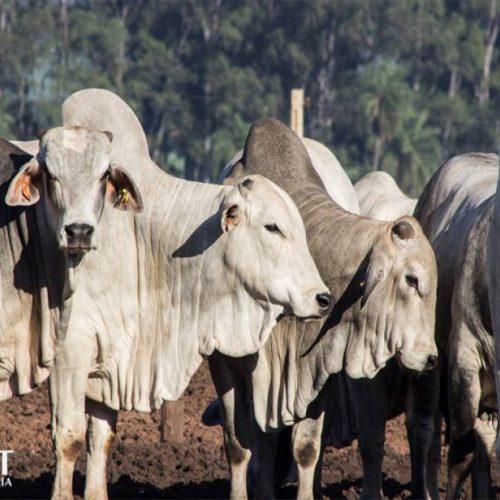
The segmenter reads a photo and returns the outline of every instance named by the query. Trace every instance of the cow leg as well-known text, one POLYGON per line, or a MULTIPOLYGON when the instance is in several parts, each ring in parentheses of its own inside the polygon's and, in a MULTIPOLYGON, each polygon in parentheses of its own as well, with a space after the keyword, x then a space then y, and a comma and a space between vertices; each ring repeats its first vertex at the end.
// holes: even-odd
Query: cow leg
MULTIPOLYGON (((410 446, 411 464, 411 489, 413 498, 426 498, 439 499, 439 493, 437 481, 428 482, 427 478, 429 466, 429 452, 435 440, 436 432, 439 437, 439 429, 435 429, 439 413, 439 404, 440 374, 438 368, 410 379, 406 415, 406 427, 410 446)), ((432 476, 438 472, 432 471, 432 476)), ((437 446, 441 445, 438 440, 437 446)))
POLYGON ((491 459, 495 443, 497 428, 497 413, 490 410, 481 413, 475 424, 476 440, 476 451, 472 469, 472 498, 494 498, 491 486, 492 485, 491 474, 491 459))
POLYGON ((299 477, 298 484, 297 499, 304 500, 314 498, 315 468, 318 462, 321 449, 321 439, 323 427, 324 415, 323 411, 315 418, 306 418, 293 426, 292 435, 292 441, 293 455, 297 465, 299 477))
POLYGON ((318 459, 316 464, 315 469, 313 488, 314 498, 317 499, 323 499, 322 480, 321 482, 322 477, 323 459, 325 446, 324 443, 324 439, 322 435, 321 440, 321 446, 318 459))
POLYGON ((84 444, 86 423, 85 418, 85 391, 90 363, 91 348, 87 346, 77 345, 67 338, 63 350, 59 352, 54 361, 54 366, 49 382, 52 419, 52 439, 55 450, 56 460, 56 469, 52 493, 52 498, 58 500, 73 499, 72 484, 75 462, 78 455, 84 444))
POLYGON ((255 469, 253 477, 253 481, 254 485, 252 493, 254 498, 260 499, 262 498, 271 499, 275 497, 274 486, 274 479, 275 463, 279 434, 276 432, 265 433, 256 428, 255 433, 256 440, 255 469))
POLYGON ((247 471, 252 453, 250 447, 242 445, 241 433, 246 429, 251 429, 251 423, 247 412, 239 412, 235 408, 243 402, 237 401, 238 397, 235 393, 234 388, 223 395, 222 399, 223 407, 224 435, 224 443, 226 455, 229 466, 231 480, 230 499, 244 499, 248 498, 247 485, 247 471), (238 414, 238 421, 236 421, 236 414, 238 414))
POLYGON ((247 471, 252 453, 250 445, 254 443, 253 428, 253 419, 245 400, 245 381, 239 378, 237 372, 231 364, 235 361, 216 352, 208 358, 212 378, 220 401, 223 424, 224 445, 230 473, 230 499, 248 499, 247 484, 247 471))
POLYGON ((441 455, 441 430, 442 420, 440 411, 436 410, 434 417, 434 428, 430 448, 427 455, 427 490, 431 498, 435 499, 440 498, 439 489, 439 474, 441 455))
POLYGON ((474 429, 479 410, 481 391, 480 378, 479 374, 480 366, 477 352, 472 351, 465 341, 471 338, 462 331, 455 337, 459 340, 450 346, 448 360, 448 404, 450 415, 450 443, 448 455, 448 482, 446 499, 459 498, 463 484, 472 467, 476 445, 476 438, 474 429))
POLYGON ((356 380, 348 379, 352 394, 357 428, 359 433, 358 442, 363 465, 363 478, 361 498, 372 499, 382 499, 382 466, 384 450, 385 432, 385 425, 388 417, 389 399, 384 373, 380 373, 373 379, 362 379, 356 380))
POLYGON ((107 481, 106 477, 107 465, 107 456, 116 434, 117 411, 110 409, 104 405, 93 401, 88 400, 86 405, 88 417, 87 426, 87 462, 85 492, 85 500, 107 500, 107 481))
POLYGON ((278 433, 278 437, 276 447, 274 474, 274 484, 279 487, 291 483, 297 483, 298 479, 298 474, 296 464, 293 459, 291 443, 291 437, 292 427, 288 427, 281 429, 278 433))

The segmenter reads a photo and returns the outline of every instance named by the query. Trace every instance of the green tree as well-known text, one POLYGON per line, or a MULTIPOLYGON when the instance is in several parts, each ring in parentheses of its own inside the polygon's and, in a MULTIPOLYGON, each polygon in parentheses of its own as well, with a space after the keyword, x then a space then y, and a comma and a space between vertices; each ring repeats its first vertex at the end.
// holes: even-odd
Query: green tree
POLYGON ((168 170, 192 179, 213 180, 230 157, 241 148, 250 124, 265 116, 275 116, 288 122, 290 89, 303 86, 309 103, 306 113, 306 134, 325 143, 334 151, 353 178, 375 168, 389 168, 406 187, 417 190, 427 176, 449 155, 470 150, 492 151, 499 148, 499 126, 495 111, 500 103, 500 75, 498 41, 498 0, 467 1, 441 0, 319 0, 312 2, 286 2, 271 0, 5 0, 0 3, 0 134, 31 139, 38 130, 59 123, 60 104, 69 93, 84 87, 103 87, 119 93, 137 112, 144 127, 154 160, 168 170))
POLYGON ((439 129, 430 125, 428 121, 428 112, 424 110, 420 111, 416 110, 409 104, 404 110, 400 119, 398 128, 388 146, 388 151, 383 161, 384 167, 391 172, 401 189, 411 195, 418 197, 426 183, 436 168, 436 159, 440 156, 439 129))
POLYGON ((378 60, 373 64, 362 69, 360 73, 360 100, 363 112, 369 123, 373 138, 372 170, 378 170, 386 142, 393 138, 399 125, 401 113, 400 111, 405 102, 410 98, 410 90, 405 80, 405 70, 392 61, 378 60))

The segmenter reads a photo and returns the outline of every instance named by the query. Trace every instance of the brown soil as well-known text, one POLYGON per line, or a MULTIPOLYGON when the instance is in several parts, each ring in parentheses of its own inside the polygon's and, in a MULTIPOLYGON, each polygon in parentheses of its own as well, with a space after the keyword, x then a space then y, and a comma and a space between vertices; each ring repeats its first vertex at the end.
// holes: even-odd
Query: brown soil
MULTIPOLYGON (((214 391, 205 363, 193 379, 183 398, 185 403, 185 422, 184 441, 178 445, 160 442, 159 412, 148 414, 122 411, 119 416, 117 437, 109 457, 108 478, 110 498, 227 498, 229 492, 228 473, 222 445, 222 433, 220 428, 207 428, 200 423, 200 416, 207 403, 214 398, 214 391)), ((13 486, 0 488, 0 498, 47 498, 50 494, 54 464, 54 459, 50 437, 50 420, 47 389, 45 384, 42 388, 29 395, 3 402, 0 417, 0 449, 15 451, 9 458, 9 466, 13 486)), ((324 497, 353 499, 359 496, 362 472, 360 459, 355 445, 342 450, 328 449, 325 454, 323 472, 324 497)), ((409 454, 402 417, 388 423, 384 465, 384 493, 389 498, 405 498, 409 496, 409 454)), ((77 497, 83 496, 84 480, 84 453, 77 460, 74 488, 77 497)), ((277 492, 280 498, 293 498, 295 491, 289 487, 277 492)), ((441 484, 445 485, 445 466, 441 465, 441 484)), ((443 465, 446 452, 443 447, 443 465)), ((497 497, 500 492, 497 486, 497 497)))

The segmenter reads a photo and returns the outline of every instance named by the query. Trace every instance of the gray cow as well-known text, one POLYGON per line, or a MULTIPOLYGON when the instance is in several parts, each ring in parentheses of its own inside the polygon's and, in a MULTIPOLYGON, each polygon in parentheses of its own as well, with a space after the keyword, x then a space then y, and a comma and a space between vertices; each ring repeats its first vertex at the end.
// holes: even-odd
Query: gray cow
POLYGON ((115 194, 125 189, 136 202, 135 207, 140 210, 140 196, 133 182, 122 168, 110 163, 111 134, 99 131, 70 127, 59 127, 47 131, 37 144, 37 155, 35 159, 7 141, 0 140, 0 181, 1 185, 0 224, 0 300, 3 306, 0 316, 0 400, 5 400, 15 394, 26 394, 48 377, 54 358, 64 340, 73 297, 85 255, 99 245, 99 223, 106 195, 111 203, 116 204, 117 199, 115 194))
MULTIPOLYGON (((416 401, 415 386, 407 371, 401 370, 396 360, 392 360, 372 379, 363 379, 355 380, 342 373, 332 380, 332 391, 335 395, 335 400, 327 415, 328 424, 332 427, 330 438, 333 444, 339 447, 348 445, 357 437, 363 464, 363 478, 361 498, 382 498, 382 465, 384 453, 385 422, 406 410, 407 414, 406 424, 412 453, 412 491, 415 496, 425 496, 427 488, 437 492, 437 482, 427 485, 426 470, 426 456, 418 453, 415 447, 429 448, 431 443, 430 436, 426 443, 417 444, 420 439, 418 427, 424 425, 423 419, 418 417, 420 401, 416 401)), ((378 171, 367 174, 354 185, 359 201, 361 215, 380 220, 393 220, 405 215, 412 215, 417 201, 406 196, 387 172, 378 171)), ((427 418, 428 425, 433 426, 434 417, 430 414, 427 418)))
MULTIPOLYGON (((445 357, 441 363, 444 380, 441 394, 447 400, 442 406, 449 419, 450 443, 448 458, 448 475, 447 498, 458 498, 465 479, 472 469, 473 498, 486 498, 491 495, 490 458, 495 439, 496 395, 494 376, 494 351, 489 297, 490 293, 487 277, 492 273, 486 260, 487 239, 492 220, 498 174, 498 156, 491 154, 465 154, 451 159, 436 172, 420 197, 416 213, 434 249, 438 265, 438 284, 436 327, 436 340, 445 357)), ((428 396, 439 391, 439 379, 422 391, 428 396)))
MULTIPOLYGON (((487 275, 489 291, 490 310, 494 312, 491 315, 492 325, 494 336, 494 350, 495 360, 494 375, 497 394, 500 390, 500 316, 500 260, 498 257, 500 254, 499 244, 500 224, 500 192, 498 184, 500 177, 499 178, 495 195, 494 207, 488 239, 487 252, 487 266, 489 271, 487 275)), ((497 464, 500 464, 500 434, 497 433, 497 443, 496 448, 497 460, 497 464)), ((497 397, 497 407, 500 411, 500 403, 497 397)))
MULTIPOLYGON (((243 356, 256 352, 267 340, 279 315, 295 314, 304 321, 324 316, 330 308, 331 298, 308 251, 304 227, 296 206, 282 189, 261 176, 249 176, 233 187, 191 182, 169 176, 151 161, 142 127, 130 108, 115 94, 103 90, 89 89, 72 94, 63 104, 63 123, 111 130, 116 140, 111 156, 122 163, 133 174, 143 199, 143 213, 123 218, 115 211, 104 208, 101 223, 103 244, 87 256, 74 297, 67 337, 55 361, 50 381, 53 437, 56 453, 56 472, 53 491, 54 498, 72 498, 72 480, 75 461, 87 433, 87 468, 85 494, 87 498, 107 498, 106 467, 107 453, 115 433, 118 409, 149 411, 159 407, 164 400, 175 400, 180 396, 205 355, 218 351, 229 356, 243 356)), ((124 205, 134 203, 125 191, 118 202, 124 205)))
POLYGON ((299 497, 311 497, 314 472, 319 455, 325 388, 329 376, 343 369, 353 378, 372 377, 396 354, 403 365, 410 369, 421 371, 435 366, 437 351, 433 338, 436 276, 435 262, 433 253, 418 223, 412 217, 404 217, 394 222, 375 221, 345 212, 332 200, 314 169, 303 144, 287 126, 277 120, 267 119, 254 124, 249 133, 241 161, 235 167, 228 182, 236 182, 241 175, 260 172, 284 188, 296 202, 305 224, 309 245, 322 276, 337 304, 323 324, 304 325, 286 317, 278 323, 267 343, 256 355, 236 360, 215 352, 208 360, 222 407, 226 453, 231 473, 231 498, 247 497, 246 474, 250 456, 256 455, 255 495, 259 498, 273 497, 273 479, 277 434, 275 430, 300 422, 293 431, 293 454, 299 470, 299 497))

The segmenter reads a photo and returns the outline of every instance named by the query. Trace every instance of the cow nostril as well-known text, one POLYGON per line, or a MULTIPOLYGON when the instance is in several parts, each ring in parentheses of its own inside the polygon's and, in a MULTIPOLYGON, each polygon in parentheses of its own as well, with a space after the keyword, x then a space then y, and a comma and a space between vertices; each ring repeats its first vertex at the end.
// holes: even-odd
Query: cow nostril
POLYGON ((438 358, 436 355, 429 355, 427 359, 426 366, 426 368, 430 370, 431 369, 435 368, 437 366, 438 358))
POLYGON ((64 228, 66 233, 70 239, 76 239, 87 238, 91 236, 94 231, 94 227, 88 224, 82 223, 74 223, 65 226, 64 228))
POLYGON ((330 306, 331 302, 331 298, 330 294, 326 293, 321 293, 316 295, 316 299, 319 305, 322 309, 326 309, 330 306))
POLYGON ((89 236, 94 232, 94 227, 90 225, 86 224, 82 224, 82 233, 83 235, 88 237, 89 236))

